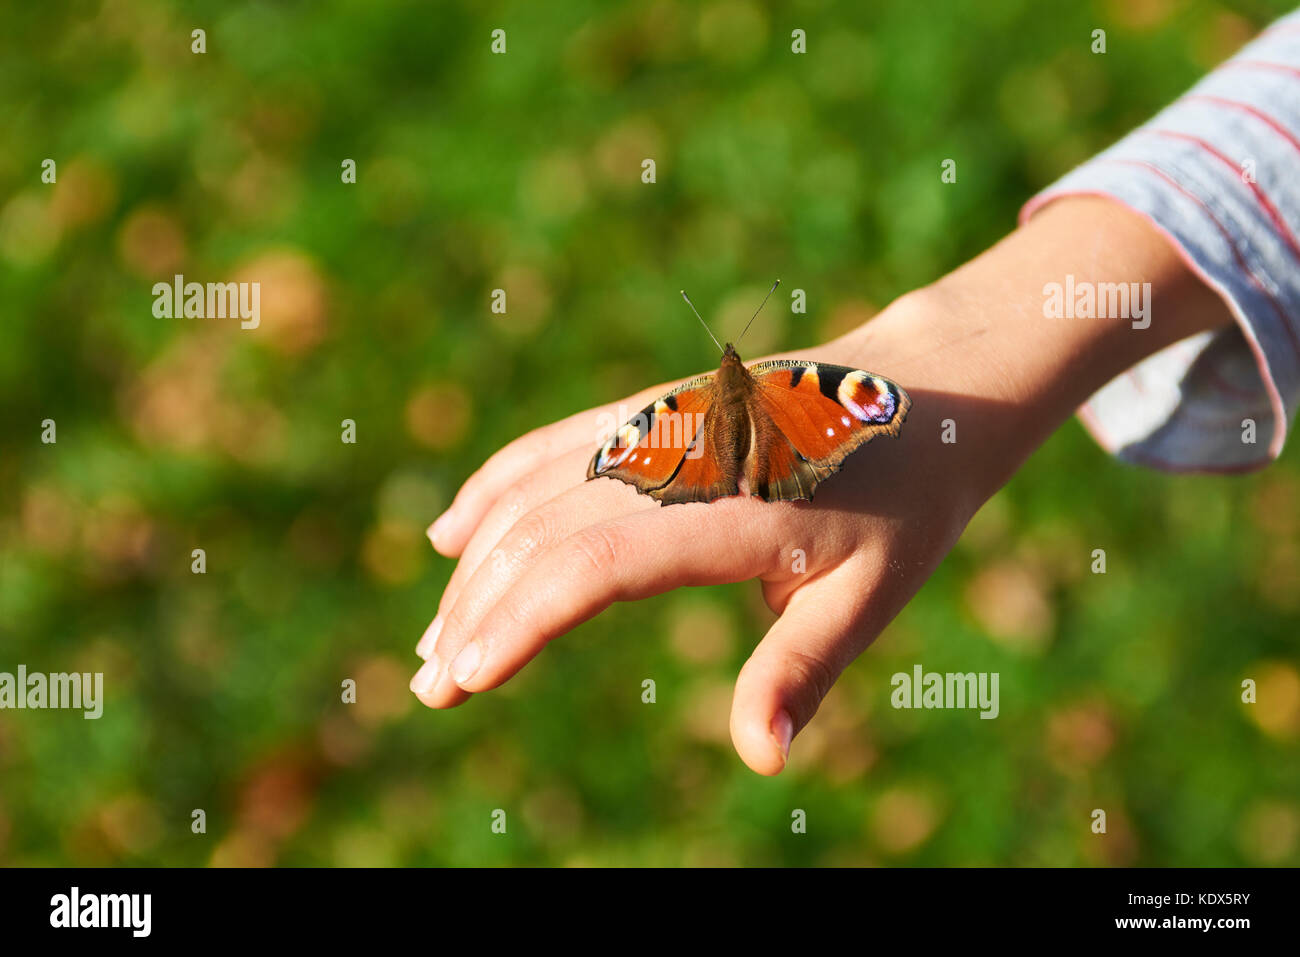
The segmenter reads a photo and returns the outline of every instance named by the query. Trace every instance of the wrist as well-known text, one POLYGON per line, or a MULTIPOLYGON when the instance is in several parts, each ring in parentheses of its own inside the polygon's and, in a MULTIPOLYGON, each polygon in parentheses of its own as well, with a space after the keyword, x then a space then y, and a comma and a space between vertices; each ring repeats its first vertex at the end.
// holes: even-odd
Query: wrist
POLYGON ((916 414, 924 418, 926 405, 934 403, 936 420, 919 425, 924 430, 952 418, 957 426, 957 444, 971 455, 961 466, 986 498, 1005 482, 1025 458, 1098 389, 1146 357, 1191 334, 1231 322, 1225 304, 1190 271, 1170 241, 1143 217, 1115 202, 1095 197, 1066 197, 1045 207, 1038 215, 983 254, 928 287, 901 298, 878 317, 835 344, 856 364, 896 380, 914 396, 916 414), (944 407, 963 413, 939 416, 944 407))
POLYGON ((983 254, 939 280, 930 291, 933 297, 988 331, 981 346, 1001 362, 1008 396, 1029 398, 1056 426, 1098 389, 1145 358, 1190 335, 1231 322, 1225 303, 1191 272, 1177 246, 1146 217, 1113 200, 1093 195, 1059 198, 983 254))

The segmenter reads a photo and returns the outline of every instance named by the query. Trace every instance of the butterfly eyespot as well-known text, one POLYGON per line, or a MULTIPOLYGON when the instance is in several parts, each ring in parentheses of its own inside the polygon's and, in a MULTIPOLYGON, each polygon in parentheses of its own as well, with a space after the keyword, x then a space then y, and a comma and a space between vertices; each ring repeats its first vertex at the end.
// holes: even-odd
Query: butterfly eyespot
POLYGON ((865 381, 854 381, 846 378, 839 390, 838 396, 840 403, 862 422, 873 423, 884 423, 892 419, 896 410, 896 402, 892 393, 875 379, 869 384, 865 381), (870 391, 870 395, 863 394, 870 391))

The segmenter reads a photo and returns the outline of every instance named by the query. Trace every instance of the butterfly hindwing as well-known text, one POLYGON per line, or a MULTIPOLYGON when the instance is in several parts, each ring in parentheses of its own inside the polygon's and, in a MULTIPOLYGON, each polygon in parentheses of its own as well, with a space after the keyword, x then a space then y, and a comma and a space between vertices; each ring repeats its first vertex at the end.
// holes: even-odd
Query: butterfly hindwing
POLYGON ((755 455, 751 458, 747 480, 751 493, 767 501, 810 500, 817 485, 821 480, 834 473, 835 468, 818 468, 798 453, 780 430, 771 425, 767 428, 755 431, 755 455))
POLYGON ((751 460, 750 483, 753 491, 768 500, 809 499, 820 481, 837 471, 848 455, 879 434, 898 436, 911 404, 907 393, 888 379, 848 367, 796 360, 779 360, 756 364, 749 369, 756 382, 755 405, 774 424, 777 435, 764 436, 756 429, 761 446, 751 460))
POLYGON ((730 458, 718 445, 717 438, 724 425, 718 418, 721 413, 718 404, 710 403, 694 442, 683 459, 677 473, 667 485, 652 494, 665 504, 696 502, 709 502, 739 493, 738 475, 739 463, 730 458))

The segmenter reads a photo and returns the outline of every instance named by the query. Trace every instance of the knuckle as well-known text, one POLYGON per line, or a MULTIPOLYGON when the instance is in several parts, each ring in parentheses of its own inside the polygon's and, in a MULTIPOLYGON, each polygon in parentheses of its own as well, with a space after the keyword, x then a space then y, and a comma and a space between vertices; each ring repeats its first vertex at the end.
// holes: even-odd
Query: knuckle
POLYGON ((607 570, 615 566, 620 556, 625 553, 625 543, 621 534, 612 527, 600 525, 595 525, 584 529, 570 538, 571 550, 576 560, 585 564, 591 571, 596 572, 607 570))
POLYGON ((512 555, 523 557, 534 553, 554 540, 556 524, 554 518, 545 511, 540 509, 529 512, 518 520, 511 531, 507 549, 512 555))
POLYGON ((516 482, 505 490, 500 497, 499 508, 504 518, 511 522, 516 522, 531 510, 531 492, 528 486, 521 482, 516 482))
POLYGON ((802 687, 811 689, 813 694, 807 703, 810 707, 810 711, 805 720, 809 718, 834 684, 836 676, 834 669, 819 657, 791 649, 788 653, 788 666, 802 687))
POLYGON ((507 597, 498 603, 492 614, 494 629, 500 629, 525 643, 533 627, 533 615, 527 610, 527 601, 514 597, 507 597))

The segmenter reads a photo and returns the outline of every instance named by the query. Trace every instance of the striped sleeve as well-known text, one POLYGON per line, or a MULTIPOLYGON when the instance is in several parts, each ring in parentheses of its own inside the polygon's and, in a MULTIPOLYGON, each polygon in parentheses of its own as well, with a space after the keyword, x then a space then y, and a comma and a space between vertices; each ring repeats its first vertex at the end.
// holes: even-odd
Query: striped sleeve
POLYGON ((1236 321, 1235 326, 1185 339, 1155 354, 1102 388, 1079 410, 1080 419, 1103 447, 1124 460, 1173 471, 1236 472, 1259 468, 1278 456, 1300 400, 1300 19, 1299 10, 1276 23, 1149 122, 1031 199, 1020 212, 1022 223, 1054 198, 1079 194, 1111 196, 1147 218, 1169 239, 1191 269, 1223 298, 1236 321))

